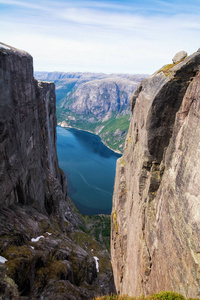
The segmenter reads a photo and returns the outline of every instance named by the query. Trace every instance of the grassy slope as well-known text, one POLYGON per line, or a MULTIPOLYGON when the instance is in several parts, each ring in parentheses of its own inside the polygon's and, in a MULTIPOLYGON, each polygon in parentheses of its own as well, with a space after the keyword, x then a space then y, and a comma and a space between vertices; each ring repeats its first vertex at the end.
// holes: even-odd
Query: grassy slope
POLYGON ((57 122, 61 122, 66 119, 66 116, 74 117, 76 119, 74 120, 69 120, 67 121, 68 125, 75 128, 93 132, 94 134, 99 128, 103 127, 103 128, 98 134, 101 138, 103 142, 113 150, 122 152, 123 150, 123 146, 128 131, 130 120, 129 122, 130 116, 131 115, 119 116, 113 115, 110 119, 104 122, 101 122, 97 121, 93 123, 92 123, 88 121, 89 117, 83 119, 83 116, 74 114, 67 109, 61 108, 57 108, 57 122), (118 128, 121 132, 122 133, 119 135, 115 135, 115 133, 118 128), (119 146, 122 145, 121 147, 119 146))
MULTIPOLYGON (((133 297, 112 295, 111 296, 107 295, 108 296, 98 297, 93 300, 186 300, 186 298, 182 295, 178 293, 168 291, 164 291, 159 293, 144 297, 145 296, 137 297, 133 297)), ((189 300, 196 300, 200 298, 198 298, 189 298, 189 300)))
POLYGON ((89 216, 85 216, 86 228, 87 232, 92 236, 99 242, 102 244, 110 251, 110 240, 111 224, 111 220, 110 215, 93 215, 89 216))
POLYGON ((126 115, 124 116, 120 116, 116 118, 115 116, 102 124, 104 127, 99 134, 103 141, 111 148, 115 150, 119 150, 122 151, 123 149, 124 148, 119 146, 123 144, 124 144, 125 140, 128 130, 130 121, 129 122, 130 115, 126 115), (117 135, 115 135, 115 133, 118 128, 121 132, 121 136, 117 135))
POLYGON ((80 226, 80 229, 85 233, 92 237, 98 242, 101 244, 110 252, 110 241, 111 223, 111 219, 110 215, 105 215, 101 214, 103 215, 88 215, 84 216, 85 226, 80 226))

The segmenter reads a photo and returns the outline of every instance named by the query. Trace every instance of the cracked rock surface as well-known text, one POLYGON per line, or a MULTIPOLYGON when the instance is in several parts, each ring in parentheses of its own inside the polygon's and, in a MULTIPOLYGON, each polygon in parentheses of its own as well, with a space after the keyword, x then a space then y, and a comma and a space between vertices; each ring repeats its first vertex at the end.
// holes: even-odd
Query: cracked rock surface
POLYGON ((200 132, 200 53, 196 52, 179 63, 167 65, 151 76, 143 81, 133 94, 131 101, 132 115, 131 122, 126 140, 124 153, 117 163, 117 167, 113 200, 111 253, 114 276, 117 291, 121 294, 140 296, 158 292, 162 290, 169 290, 181 293, 187 297, 200 297, 200 217, 200 158, 199 154, 200 132))

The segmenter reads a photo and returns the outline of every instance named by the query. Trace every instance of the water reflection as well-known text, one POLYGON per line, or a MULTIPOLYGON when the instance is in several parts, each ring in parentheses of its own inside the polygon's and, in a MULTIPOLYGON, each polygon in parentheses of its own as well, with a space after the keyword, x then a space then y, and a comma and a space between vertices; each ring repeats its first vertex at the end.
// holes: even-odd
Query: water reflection
MULTIPOLYGON (((67 129, 74 134, 79 140, 79 142, 85 146, 89 150, 103 157, 110 158, 108 157, 112 157, 114 152, 104 145, 101 141, 100 137, 89 132, 78 130, 71 128, 67 129)), ((116 157, 120 157, 122 155, 115 153, 116 157)))

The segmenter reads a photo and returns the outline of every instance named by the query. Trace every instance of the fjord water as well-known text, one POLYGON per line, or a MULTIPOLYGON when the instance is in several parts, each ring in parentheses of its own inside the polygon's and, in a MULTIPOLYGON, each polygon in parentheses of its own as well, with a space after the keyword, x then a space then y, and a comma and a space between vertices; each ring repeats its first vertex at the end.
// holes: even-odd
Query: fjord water
POLYGON ((116 161, 121 155, 114 152, 104 145, 99 137, 91 133, 70 128, 64 128, 57 126, 57 148, 59 164, 61 168, 65 173, 67 177, 68 187, 68 192, 69 196, 81 213, 86 214, 110 214, 112 206, 112 198, 114 183, 116 165, 116 161))

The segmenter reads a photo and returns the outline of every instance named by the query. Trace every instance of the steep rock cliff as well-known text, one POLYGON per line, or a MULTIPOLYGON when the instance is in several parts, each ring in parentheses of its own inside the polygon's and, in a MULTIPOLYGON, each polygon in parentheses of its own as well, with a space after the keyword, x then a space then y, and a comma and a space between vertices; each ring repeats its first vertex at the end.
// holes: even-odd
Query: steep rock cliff
POLYGON ((113 201, 111 255, 116 288, 121 294, 138 295, 154 293, 163 290, 169 290, 179 292, 188 297, 200 297, 200 291, 200 206, 200 186, 199 182, 200 174, 199 144, 200 140, 200 53, 196 52, 182 61, 175 64, 167 65, 141 83, 132 96, 131 102, 132 116, 123 156, 118 160, 113 201))
POLYGON ((1 78, 0 111, 1 121, 0 125, 1 131, 0 157, 1 181, 0 189, 1 197, 0 201, 1 207, 5 207, 14 203, 30 204, 41 212, 55 213, 58 208, 58 198, 64 200, 64 194, 62 189, 66 189, 65 184, 61 187, 61 182, 64 182, 63 176, 59 171, 56 149, 56 122, 55 91, 54 84, 36 81, 33 77, 32 57, 27 53, 11 48, 2 45, 1 50, 1 78), (50 183, 60 186, 60 192, 59 188, 52 193, 50 190, 50 183))
POLYGON ((0 42, 0 178, 0 296, 4 299, 15 299, 26 297, 30 299, 90 299, 95 295, 110 292, 112 273, 109 264, 109 255, 107 250, 79 228, 84 229, 84 218, 76 211, 67 195, 67 186, 64 173, 59 169, 56 148, 56 123, 55 90, 54 83, 41 82, 34 79, 32 57, 27 53, 4 44, 0 42), (94 256, 99 257, 99 274, 97 271, 94 256))

